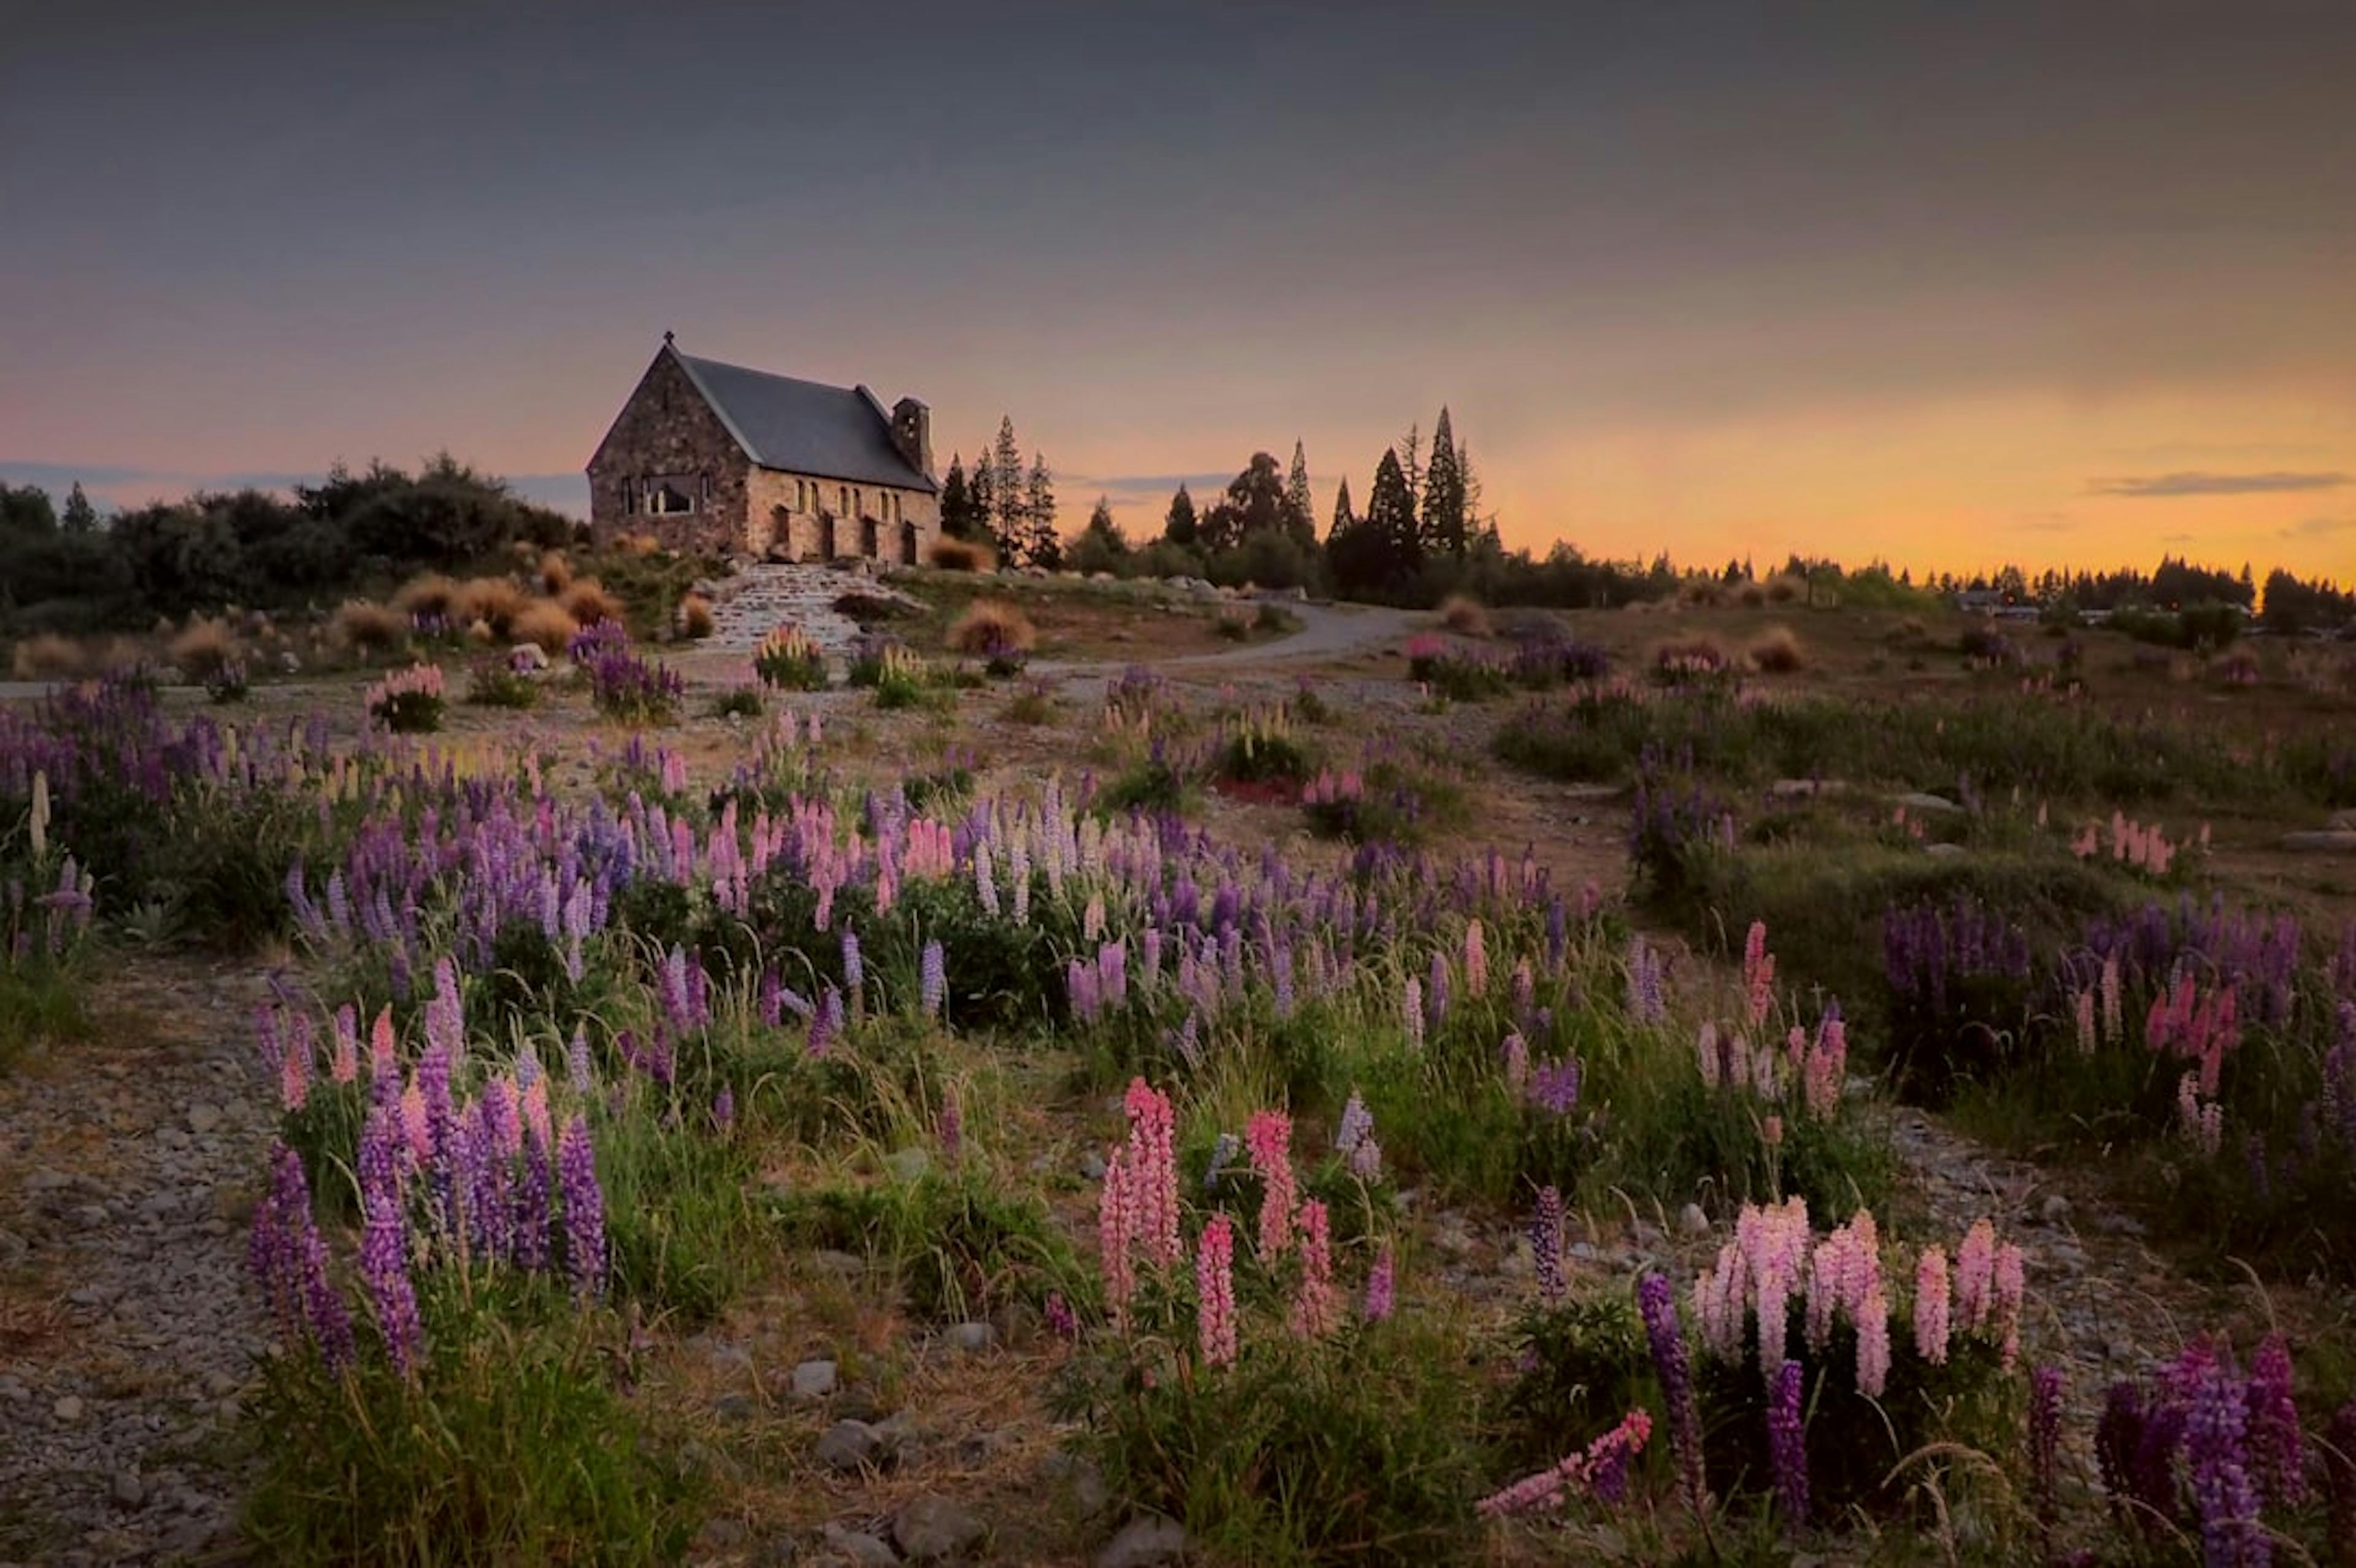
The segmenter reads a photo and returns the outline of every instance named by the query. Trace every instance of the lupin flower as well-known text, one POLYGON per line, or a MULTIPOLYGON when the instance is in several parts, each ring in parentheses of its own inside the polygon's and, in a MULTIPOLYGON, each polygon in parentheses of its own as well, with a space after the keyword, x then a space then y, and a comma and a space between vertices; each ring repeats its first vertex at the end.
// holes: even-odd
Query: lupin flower
POLYGON ((2029 1421, 2029 1479, 2032 1500, 2041 1532, 2050 1535, 2058 1516, 2058 1463, 2061 1435, 2063 1376, 2058 1368, 2041 1365, 2031 1371, 2029 1421))
POLYGON ((1517 1029, 1507 1034, 1501 1048, 1506 1084, 1509 1092, 1517 1099, 1526 1092, 1529 1078, 1529 1056, 1526 1043, 1521 1032, 1517 1029))
POLYGON ((1754 1029, 1762 1023, 1772 1004, 1772 984, 1776 964, 1766 944, 1766 928, 1763 922, 1754 921, 1747 932, 1743 960, 1743 980, 1749 1020, 1754 1029))
POLYGON ((920 1010, 926 1018, 938 1018, 946 997, 947 985, 944 948, 938 941, 929 941, 922 950, 919 965, 920 1010))
POLYGON ((1280 1111, 1263 1110, 1253 1113, 1247 1127, 1246 1141, 1254 1171, 1262 1180, 1262 1201, 1259 1214, 1258 1250, 1263 1263, 1270 1263, 1289 1250, 1292 1236, 1292 1221, 1298 1200, 1296 1179, 1290 1156, 1290 1119, 1280 1111))
POLYGON ((1394 1307, 1396 1278, 1394 1252, 1387 1241, 1378 1249, 1367 1278, 1363 1311, 1364 1319, 1370 1324, 1384 1321, 1391 1316, 1394 1307))
POLYGON ((1541 1300, 1549 1307, 1559 1304, 1565 1296, 1566 1285, 1563 1270, 1564 1235, 1564 1206, 1559 1189, 1551 1183, 1540 1189, 1528 1231, 1541 1300))
POLYGON ((723 1084, 717 1092, 713 1100, 712 1113, 714 1128, 724 1136, 732 1131, 735 1116, 735 1102, 732 1085, 723 1084))
POLYGON ((1584 1452, 1569 1456, 1555 1465, 1515 1482, 1475 1504, 1476 1514, 1489 1519, 1529 1514, 1560 1503, 1571 1487, 1581 1487, 1603 1503, 1615 1505, 1623 1499, 1630 1467, 1650 1436, 1651 1415, 1640 1408, 1631 1410, 1619 1424, 1592 1442, 1584 1452))
POLYGON ((1401 1018, 1410 1049, 1419 1051, 1424 1048, 1426 1035, 1426 1015, 1421 984, 1410 975, 1403 983, 1401 1003, 1401 1018))
POLYGON ((596 1173, 594 1153, 585 1118, 576 1113, 564 1125, 557 1152, 558 1173, 562 1197, 566 1264, 577 1293, 585 1298, 604 1295, 606 1274, 606 1253, 603 1195, 596 1173))
POLYGON ((961 1103, 955 1083, 945 1086, 941 1104, 936 1116, 936 1136, 946 1158, 954 1161, 962 1150, 962 1119, 961 1103))
POLYGON ((1484 994, 1488 987, 1488 968, 1484 933, 1482 922, 1476 918, 1468 922, 1463 939, 1463 963, 1467 991, 1475 996, 1484 994))
POLYGON ((358 1077, 357 1012, 349 1003, 337 1008, 333 1023, 333 1044, 329 1067, 331 1080, 339 1085, 351 1084, 358 1077))
POLYGON ((1224 1211, 1214 1212, 1200 1235, 1195 1261, 1200 1353, 1206 1367, 1230 1366, 1238 1357, 1237 1327, 1233 1289, 1233 1233, 1231 1221, 1224 1211))
POLYGON ((1773 1378, 1768 1413, 1770 1455, 1778 1499, 1788 1531, 1795 1534, 1804 1528, 1809 1509, 1809 1477, 1802 1411, 1803 1371, 1798 1360, 1785 1360, 1773 1378))
POLYGON ((1126 1330, 1129 1305, 1135 1293, 1136 1280, 1132 1253, 1136 1212, 1130 1191, 1133 1178, 1129 1167, 1130 1155, 1125 1147, 1116 1147, 1108 1159, 1098 1203, 1098 1251, 1107 1302, 1117 1328, 1126 1330))
POLYGON ((1333 1329, 1339 1314, 1333 1282, 1329 1215, 1324 1202, 1311 1199, 1301 1204, 1298 1218, 1301 1239, 1301 1271, 1291 1306, 1289 1323, 1295 1337, 1309 1339, 1321 1339, 1333 1329))
POLYGON ((2192 1390, 2185 1433, 2185 1447, 2190 1469, 2190 1489, 2201 1532, 2205 1563, 2223 1568, 2265 1568, 2270 1558, 2270 1546, 2260 1518, 2258 1499, 2249 1473, 2245 1443, 2247 1417, 2245 1385, 2222 1362, 2212 1360, 2201 1369, 2192 1390))
POLYGON ((1078 1330, 1077 1319, 1071 1307, 1060 1291, 1051 1291, 1044 1305, 1043 1312, 1047 1328, 1059 1339, 1069 1340, 1076 1339, 1078 1330))
POLYGON ((1943 1247, 1933 1244, 1923 1249, 1916 1268, 1913 1320, 1914 1342, 1918 1357, 1933 1365, 1944 1365, 1947 1359, 1951 1322, 1950 1278, 1946 1255, 1943 1247))
POLYGON ((1128 1168, 1138 1218, 1133 1241, 1157 1267, 1172 1267, 1183 1254, 1179 1232, 1178 1179, 1174 1149, 1174 1107, 1168 1094, 1149 1085, 1141 1076, 1133 1078, 1124 1096, 1124 1110, 1129 1121, 1128 1168))
POLYGON ((2249 1439, 2258 1477, 2266 1499, 2281 1508, 2297 1509, 2308 1496, 2304 1446, 2292 1387, 2292 1367, 2286 1342, 2278 1331, 2267 1335, 2253 1356, 2248 1381, 2249 1439))
POLYGON ((1672 1448, 1689 1509, 1699 1518, 1706 1506, 1700 1420, 1691 1363, 1676 1314, 1673 1287, 1664 1275, 1649 1272, 1638 1284, 1638 1303, 1655 1370, 1663 1392, 1672 1448))
POLYGON ((397 1198, 381 1190, 364 1194, 365 1222, 359 1257, 359 1271, 370 1302, 388 1359, 396 1371, 405 1378, 414 1377, 423 1348, 423 1324, 409 1269, 407 1231, 397 1198))

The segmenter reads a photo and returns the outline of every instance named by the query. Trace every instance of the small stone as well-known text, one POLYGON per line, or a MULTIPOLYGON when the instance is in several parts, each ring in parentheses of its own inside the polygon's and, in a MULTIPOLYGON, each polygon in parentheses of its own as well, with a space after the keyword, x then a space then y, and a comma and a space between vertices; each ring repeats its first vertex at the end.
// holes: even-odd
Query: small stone
POLYGON ((1679 1232, 1690 1238, 1707 1235, 1710 1228, 1708 1215, 1697 1203, 1688 1202, 1681 1210, 1678 1218, 1679 1232))
POLYGON ((790 1372, 790 1389, 794 1399, 806 1401, 822 1399, 833 1394, 838 1387, 839 1365, 831 1360, 812 1360, 797 1364, 790 1372))
POLYGON ((123 1470, 116 1473, 111 1481, 110 1495, 114 1504, 126 1509, 136 1509, 145 1499, 145 1488, 141 1478, 134 1471, 123 1470))
POLYGON ((862 1421, 847 1419, 837 1422, 819 1438, 814 1452, 819 1462, 838 1472, 851 1472, 878 1462, 885 1446, 882 1434, 873 1426, 862 1421))
POLYGON ((873 1535, 847 1529, 838 1524, 830 1523, 822 1528, 821 1538, 827 1546, 861 1568, 896 1568, 901 1559, 889 1543, 873 1535))
POLYGON ((985 1539, 989 1530, 980 1516, 960 1505, 930 1494, 921 1494, 904 1505, 894 1516, 892 1524, 893 1538, 905 1560, 917 1563, 952 1563, 959 1560, 985 1539))
POLYGON ((1103 1180, 1107 1173, 1107 1163, 1101 1153, 1092 1150, 1082 1156, 1078 1165, 1079 1173, 1084 1179, 1093 1182, 1103 1180))
POLYGON ((811 1254, 811 1263, 822 1272, 844 1278, 855 1277, 864 1273, 867 1265, 865 1259, 857 1254, 832 1249, 824 1249, 811 1254))
POLYGON ((1897 796, 1895 804, 1912 811, 1933 814, 1957 814, 1965 809, 1956 803, 1935 794, 1917 792, 1897 796))
POLYGON ((750 1419, 755 1412, 754 1403, 748 1395, 739 1392, 732 1392, 720 1396, 714 1403, 714 1413, 721 1420, 732 1423, 741 1423, 750 1419))
POLYGON ((53 1415, 59 1422, 70 1424, 81 1421, 87 1409, 84 1400, 80 1395, 67 1394, 57 1399, 52 1407, 53 1415))
POLYGON ((185 1119, 190 1131, 199 1136, 207 1135, 216 1130, 221 1125, 222 1114, 220 1109, 209 1104, 198 1102, 190 1104, 185 1114, 185 1119))
POLYGON ((1159 1568, 1183 1562, 1188 1545, 1184 1529, 1176 1520, 1151 1515, 1130 1520, 1098 1552, 1094 1560, 1094 1568, 1159 1568))
POLYGON ((2147 1228, 2139 1221, 2126 1214, 2115 1212, 2103 1212, 2096 1217, 2096 1229, 2107 1234, 2133 1237, 2142 1237, 2147 1233, 2147 1228))
POLYGON ((989 1322, 969 1321, 952 1326, 944 1336, 953 1348, 970 1354, 990 1349, 995 1339, 995 1330, 989 1322))
POLYGON ((221 1371, 215 1371, 207 1375, 204 1381, 205 1392, 209 1397, 217 1400, 227 1398, 238 1392, 241 1385, 236 1378, 221 1371))

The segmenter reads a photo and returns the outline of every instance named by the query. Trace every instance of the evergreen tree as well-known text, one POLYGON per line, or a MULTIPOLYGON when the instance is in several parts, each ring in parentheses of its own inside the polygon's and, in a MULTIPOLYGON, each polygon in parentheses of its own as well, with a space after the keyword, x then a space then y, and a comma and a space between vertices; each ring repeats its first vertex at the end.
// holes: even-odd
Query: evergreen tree
POLYGON ((1426 553, 1462 559, 1466 544, 1465 494, 1449 410, 1443 405, 1434 430, 1430 460, 1421 485, 1419 539, 1426 553))
POLYGON ((1304 544, 1314 544, 1313 505, 1303 445, 1297 438, 1284 490, 1287 528, 1304 544))
POLYGON ((1086 525, 1066 553, 1066 565, 1084 573, 1118 571, 1120 563, 1130 553, 1128 542, 1115 521, 1108 496, 1099 495, 1086 525))
POLYGON ((1356 523, 1347 480, 1345 475, 1340 482, 1328 535, 1329 541, 1356 523))
POLYGON ((1042 454, 1035 453, 1024 484, 1022 525, 1023 559, 1025 564, 1053 571, 1061 565, 1061 542, 1055 527, 1056 505, 1052 486, 1052 475, 1042 454))
POLYGON ((1173 544, 1190 548, 1196 544, 1199 535, 1199 526, 1196 509, 1185 485, 1182 482, 1173 495, 1165 517, 1164 538, 1173 544))
POLYGON ((1421 440, 1419 424, 1412 425, 1394 452, 1398 457, 1411 504, 1419 502, 1424 477, 1421 440))
MULTIPOLYGON (((1234 549, 1262 534, 1301 538, 1293 529, 1280 470, 1272 453, 1255 453, 1248 464, 1227 486, 1224 498, 1200 519, 1199 531, 1205 548, 1215 550, 1234 549)), ((1314 538, 1312 523, 1301 542, 1313 547, 1314 538)))
POLYGON ((63 531, 70 535, 88 535, 97 533, 100 526, 98 515, 80 482, 76 481, 72 485, 63 509, 61 523, 63 531))
POLYGON ((1026 542, 1025 493, 1026 475, 1010 416, 1002 416, 1001 428, 991 457, 991 530, 1001 561, 1018 560, 1026 542))
POLYGON ((31 484, 14 488, 0 481, 0 531, 40 537, 54 534, 57 529, 57 520, 50 498, 46 491, 31 484))
POLYGON ((964 537, 980 541, 993 539, 996 507, 992 464, 986 447, 969 475, 967 502, 965 509, 966 528, 964 537))
POLYGON ((1398 593, 1411 585, 1422 566, 1415 509, 1397 450, 1387 450, 1376 471, 1366 514, 1344 525, 1339 522, 1328 547, 1329 564, 1337 587, 1345 592, 1398 593))
POLYGON ((1126 541, 1114 519, 1108 496, 1099 495, 1083 531, 1083 537, 1098 539, 1108 548, 1120 552, 1126 552, 1126 541))
POLYGON ((939 500, 941 524, 944 533, 952 538, 971 538, 971 499, 960 453, 954 454, 943 484, 939 500))

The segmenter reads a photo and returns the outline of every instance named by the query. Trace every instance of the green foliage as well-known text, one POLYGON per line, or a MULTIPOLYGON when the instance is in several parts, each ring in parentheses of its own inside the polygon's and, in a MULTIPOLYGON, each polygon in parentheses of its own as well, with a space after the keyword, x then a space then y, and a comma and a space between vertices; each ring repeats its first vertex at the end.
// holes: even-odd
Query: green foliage
POLYGON ((708 1320, 733 1297, 754 1262, 758 1235, 745 1195, 755 1174, 746 1145, 732 1137, 708 1132, 709 1097, 680 1105, 678 1124, 666 1125, 650 1109, 611 1119, 598 1132, 598 1169, 605 1187, 613 1281, 616 1293, 645 1303, 650 1312, 673 1309, 691 1320, 708 1320))
POLYGON ((755 686, 733 687, 714 697, 710 711, 713 718, 725 720, 730 718, 758 719, 764 715, 765 706, 761 692, 755 686))
POLYGON ((489 658, 477 663, 473 669, 465 700, 470 705, 514 710, 530 709, 538 704, 540 694, 538 683, 521 672, 505 658, 489 658))
POLYGON ((312 1355, 288 1355, 271 1360, 244 1424, 259 1470, 242 1520, 249 1538, 269 1561, 290 1563, 489 1564, 660 1563, 678 1561, 695 1531, 701 1484, 664 1453, 637 1413, 607 1385, 598 1318, 513 1326, 428 1291, 427 1360, 414 1384, 401 1379, 369 1346, 355 1371, 330 1378, 312 1355))
POLYGON ((1526 1471, 1558 1461, 1570 1445, 1567 1435, 1607 1430, 1633 1408, 1660 1405, 1645 1331, 1630 1295, 1622 1292, 1582 1292, 1554 1307, 1534 1306, 1525 1309, 1515 1328, 1515 1365, 1521 1369, 1501 1400, 1499 1445, 1516 1468, 1526 1471))
POLYGON ((788 1246, 856 1252, 884 1263, 898 1279, 910 1308, 927 1322, 970 1321, 1011 1302, 1041 1307, 1052 1292, 1080 1299, 1091 1289, 1089 1274, 1040 1198, 1012 1193, 978 1172, 927 1170, 914 1180, 793 1189, 775 1198, 775 1219, 788 1246))
POLYGON ((1092 804, 1103 810, 1116 813, 1136 811, 1176 813, 1184 807, 1188 787, 1183 771, 1166 748, 1157 743, 1145 754, 1135 759, 1098 791, 1092 804))
POLYGON ((1462 1560, 1477 1538, 1471 1528, 1477 1472, 1461 1435, 1472 1415, 1474 1383, 1462 1361, 1463 1343, 1452 1328, 1392 1321, 1314 1345, 1269 1335, 1248 1339, 1236 1366, 1207 1370, 1158 1340, 1117 1349, 1104 1366, 1078 1365, 1068 1400, 1089 1417, 1090 1444, 1113 1494, 1138 1508, 1168 1513, 1221 1559, 1276 1565, 1336 1563, 1433 1563, 1462 1560))

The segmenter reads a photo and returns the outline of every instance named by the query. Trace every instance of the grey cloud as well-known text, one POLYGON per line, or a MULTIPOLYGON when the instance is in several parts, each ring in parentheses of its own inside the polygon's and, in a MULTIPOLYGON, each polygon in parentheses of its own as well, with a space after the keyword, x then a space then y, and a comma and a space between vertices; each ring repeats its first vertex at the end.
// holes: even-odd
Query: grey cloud
POLYGON ((2141 498, 2318 491, 2335 488, 2349 483, 2349 475, 2335 471, 2309 472, 2278 471, 2246 473, 2222 473, 2193 470, 2158 475, 2092 480, 2090 494, 2141 498))

